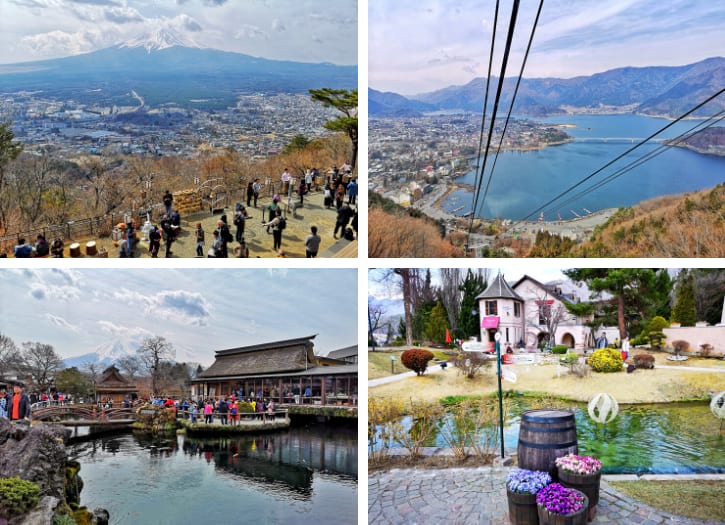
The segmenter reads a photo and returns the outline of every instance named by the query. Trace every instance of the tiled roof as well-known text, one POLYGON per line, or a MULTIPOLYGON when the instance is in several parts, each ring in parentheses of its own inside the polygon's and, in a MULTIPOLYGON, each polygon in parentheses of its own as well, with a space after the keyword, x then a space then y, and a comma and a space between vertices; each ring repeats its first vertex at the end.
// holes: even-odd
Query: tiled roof
POLYGON ((499 273, 486 290, 477 296, 475 300, 488 299, 498 299, 502 298, 523 301, 523 300, 512 288, 505 280, 502 274, 499 273))

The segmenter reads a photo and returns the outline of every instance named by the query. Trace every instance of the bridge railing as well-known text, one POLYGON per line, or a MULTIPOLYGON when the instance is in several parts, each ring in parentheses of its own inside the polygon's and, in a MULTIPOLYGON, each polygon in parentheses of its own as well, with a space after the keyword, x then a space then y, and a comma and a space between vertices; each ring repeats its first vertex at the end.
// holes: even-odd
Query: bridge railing
MULTIPOLYGON (((236 414, 234 421, 263 421, 261 422, 273 421, 279 418, 289 419, 288 409, 282 409, 271 412, 267 411, 263 412, 244 412, 236 414)), ((193 415, 191 411, 187 411, 177 410, 177 418, 191 420, 193 415)), ((213 424, 216 419, 221 421, 222 414, 215 410, 211 415, 213 424)), ((196 422, 201 423, 205 422, 205 414, 199 412, 196 416, 196 422)), ((227 412, 227 422, 231 424, 232 420, 232 414, 227 412)))
POLYGON ((100 422, 107 422, 117 420, 121 420, 136 419, 135 409, 131 408, 111 408, 99 407, 96 405, 52 405, 32 410, 32 420, 52 422, 58 420, 78 420, 100 422))

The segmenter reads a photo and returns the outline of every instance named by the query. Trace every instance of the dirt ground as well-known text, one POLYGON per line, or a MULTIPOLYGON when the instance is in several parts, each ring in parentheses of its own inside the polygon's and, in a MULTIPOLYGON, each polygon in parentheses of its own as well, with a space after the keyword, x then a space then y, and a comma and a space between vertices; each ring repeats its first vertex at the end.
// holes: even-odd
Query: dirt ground
MULTIPOLYGON (((322 255, 326 250, 333 248, 340 250, 350 245, 350 241, 339 239, 332 238, 336 220, 336 211, 333 207, 325 209, 323 192, 314 192, 305 196, 303 207, 297 208, 295 216, 291 211, 287 212, 287 226, 282 236, 282 249, 289 258, 304 258, 306 254, 304 243, 306 236, 310 234, 310 226, 315 224, 322 239, 318 255, 322 255)), ((213 214, 203 212, 182 218, 180 234, 171 247, 172 258, 196 258, 194 229, 196 222, 201 222, 205 235, 204 254, 209 249, 213 238, 212 234, 222 213, 226 214, 231 233, 235 234, 236 228, 232 223, 235 208, 231 206, 220 213, 213 214)), ((247 219, 245 229, 245 239, 248 244, 250 258, 258 257, 271 258, 279 256, 273 249, 273 237, 262 224, 262 212, 270 202, 270 198, 260 198, 257 208, 251 207, 246 210, 251 218, 247 219)), ((118 256, 118 249, 111 238, 85 238, 75 239, 80 245, 81 258, 99 258, 86 255, 86 242, 95 241, 97 249, 104 248, 111 258, 118 256)), ((134 256, 144 258, 150 258, 147 241, 140 240, 134 256)), ((64 257, 70 257, 70 241, 65 246, 64 257)), ((159 257, 164 257, 166 244, 162 241, 159 257)), ((239 243, 233 242, 229 244, 230 258, 233 249, 239 243)))
MULTIPOLYGON (((503 365, 516 374, 516 383, 504 380, 501 387, 505 390, 539 392, 586 402, 596 394, 602 392, 610 393, 620 403, 666 402, 706 398, 710 394, 725 390, 725 360, 691 358, 686 362, 675 364, 666 360, 667 353, 655 352, 656 368, 652 370, 636 370, 630 374, 625 372, 601 374, 592 372, 587 377, 579 378, 569 373, 566 367, 558 365, 553 357, 547 364, 503 365), (711 368, 713 372, 688 370, 688 368, 711 368)), ((369 389, 369 398, 388 397, 428 401, 456 395, 485 395, 497 392, 496 369, 494 365, 472 380, 458 374, 454 367, 443 371, 432 365, 424 376, 408 378, 369 389)))

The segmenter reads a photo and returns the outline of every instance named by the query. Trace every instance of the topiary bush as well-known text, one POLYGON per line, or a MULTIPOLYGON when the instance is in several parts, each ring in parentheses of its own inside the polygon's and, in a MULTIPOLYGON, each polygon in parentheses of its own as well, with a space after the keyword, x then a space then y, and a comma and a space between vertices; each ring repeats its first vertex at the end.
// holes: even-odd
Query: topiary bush
POLYGON ((684 352, 688 350, 690 346, 688 341, 683 340, 676 340, 671 343, 675 352, 675 354, 679 356, 682 352, 684 352))
POLYGON ((429 361, 434 358, 434 354, 428 350, 420 349, 410 349, 405 351, 401 355, 401 361, 405 367, 416 372, 418 376, 423 375, 427 367, 429 361))
POLYGON ((650 340, 648 335, 643 333, 636 337, 631 340, 630 343, 632 347, 646 345, 650 343, 650 340))
POLYGON ((604 348, 597 350, 589 357, 588 364, 595 372, 608 373, 615 372, 619 372, 623 370, 623 362, 620 351, 610 348, 604 348))
POLYGON ((566 354, 568 347, 565 345, 557 345, 552 348, 552 353, 555 354, 566 354))
POLYGON ((670 323, 664 318, 660 316, 655 316, 650 322, 647 328, 649 332, 662 332, 663 329, 669 327, 670 323))
POLYGON ((11 477, 9 478, 0 478, 0 517, 10 518, 10 517, 22 515, 35 507, 38 503, 40 492, 40 487, 35 483, 21 479, 17 477, 11 477))
POLYGON ((648 354, 637 354, 633 356, 634 364, 637 369, 653 369, 654 367, 655 359, 652 355, 648 354))

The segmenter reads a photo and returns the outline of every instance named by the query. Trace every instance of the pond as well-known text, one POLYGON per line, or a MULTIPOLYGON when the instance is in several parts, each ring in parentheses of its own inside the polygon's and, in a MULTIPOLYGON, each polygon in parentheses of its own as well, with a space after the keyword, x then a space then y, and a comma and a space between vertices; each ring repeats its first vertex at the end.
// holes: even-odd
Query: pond
MULTIPOLYGON (((620 405, 619 416, 612 422, 603 426, 595 423, 589 418, 586 405, 574 405, 579 453, 597 456, 604 463, 603 472, 611 473, 725 473, 725 432, 720 431, 720 421, 711 414, 707 403, 667 403, 669 404, 620 405)), ((504 432, 504 443, 507 454, 516 454, 521 412, 526 409, 525 403, 515 400, 511 407, 512 416, 504 432)), ((439 435, 434 435, 426 445, 431 446, 446 447, 446 441, 439 435)), ((404 424, 410 425, 409 417, 404 424)))
POLYGON ((317 426, 295 427, 283 432, 229 437, 198 438, 181 435, 157 438, 127 433, 103 437, 69 446, 69 456, 82 464, 80 474, 85 484, 81 494, 81 504, 92 509, 98 507, 109 509, 112 525, 238 523, 292 524, 303 523, 328 524, 357 522, 357 429, 353 427, 317 426))

